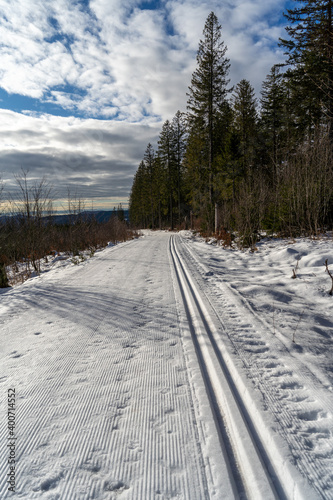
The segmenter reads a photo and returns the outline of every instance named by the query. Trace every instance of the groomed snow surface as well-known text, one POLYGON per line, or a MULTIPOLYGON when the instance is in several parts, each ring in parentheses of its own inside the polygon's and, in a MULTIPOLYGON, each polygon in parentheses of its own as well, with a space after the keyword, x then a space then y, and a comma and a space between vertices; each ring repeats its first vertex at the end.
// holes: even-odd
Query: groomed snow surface
POLYGON ((184 231, 179 233, 145 231, 139 239, 107 248, 79 265, 57 258, 45 273, 11 289, 1 291, 0 300, 1 339, 0 498, 79 500, 102 499, 161 500, 244 499, 333 499, 333 297, 328 294, 332 283, 324 265, 326 258, 333 272, 333 238, 261 241, 254 252, 223 248, 184 231), (9 457, 15 458, 15 492, 8 491, 9 457))

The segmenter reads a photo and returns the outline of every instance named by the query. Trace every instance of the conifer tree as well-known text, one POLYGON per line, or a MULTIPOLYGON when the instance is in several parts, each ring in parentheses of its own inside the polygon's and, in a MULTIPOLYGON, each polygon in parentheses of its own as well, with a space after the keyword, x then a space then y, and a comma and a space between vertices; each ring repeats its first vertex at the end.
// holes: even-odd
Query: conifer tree
POLYGON ((204 35, 204 40, 200 40, 197 56, 198 67, 193 73, 188 95, 189 96, 188 103, 190 125, 199 119, 205 125, 205 132, 208 142, 208 165, 209 171, 212 171, 212 165, 214 157, 214 147, 213 149, 215 127, 218 116, 222 109, 228 91, 227 86, 229 82, 227 78, 230 66, 229 60, 225 56, 227 48, 221 38, 221 27, 215 14, 211 12, 206 21, 203 33, 204 35))
MULTIPOLYGON (((168 207, 167 212, 168 222, 173 230, 175 222, 175 215, 178 211, 178 221, 180 221, 182 198, 182 190, 181 186, 183 174, 182 171, 183 167, 182 164, 186 147, 186 128, 187 126, 184 114, 178 111, 171 122, 168 120, 163 124, 158 143, 158 156, 162 169, 161 175, 159 183, 163 193, 166 193, 168 207)), ((164 198, 162 204, 165 205, 164 198)))
POLYGON ((254 167, 255 151, 257 140, 257 136, 258 118, 256 109, 257 101, 255 97, 255 92, 249 81, 243 78, 237 85, 235 89, 233 98, 234 124, 239 143, 240 166, 243 174, 249 174, 254 167))
MULTIPOLYGON (((192 138, 191 143, 197 146, 202 138, 207 146, 203 150, 205 158, 205 167, 208 173, 208 180, 205 188, 206 192, 205 203, 208 212, 211 211, 216 200, 214 162, 219 153, 217 148, 223 139, 220 135, 222 118, 224 114, 227 94, 231 90, 227 89, 229 82, 228 77, 230 62, 226 55, 227 48, 222 40, 221 27, 214 12, 211 12, 206 21, 203 32, 204 38, 200 41, 197 56, 198 67, 193 73, 188 95, 188 115, 192 138), (197 133, 197 140, 193 137, 197 133)), ((192 154, 187 154, 187 163, 189 167, 189 158, 192 154)))
POLYGON ((184 178, 187 202, 191 205, 192 209, 195 213, 202 213, 206 200, 206 192, 209 181, 207 165, 207 153, 208 149, 203 125, 198 121, 190 128, 184 162, 185 164, 185 173, 184 178))
POLYGON ((143 227, 143 228, 147 227, 147 215, 149 210, 149 206, 147 206, 148 199, 147 184, 147 178, 145 170, 145 165, 143 161, 141 161, 134 178, 130 195, 129 208, 130 219, 131 223, 135 226, 143 227))
POLYGON ((144 161, 145 170, 148 182, 148 188, 149 192, 148 196, 150 203, 150 221, 152 230, 155 226, 154 221, 154 208, 155 202, 154 204, 155 192, 154 194, 155 174, 154 170, 155 164, 155 152, 150 142, 146 149, 144 156, 143 163, 144 161))
POLYGON ((172 230, 174 229, 173 209, 174 201, 174 194, 176 183, 176 177, 175 152, 173 149, 172 137, 173 131, 169 120, 166 120, 162 127, 158 143, 158 156, 161 162, 162 166, 165 170, 167 175, 167 188, 168 208, 170 225, 172 230))
POLYGON ((183 191, 182 187, 183 183, 183 160, 185 155, 187 142, 187 125, 184 113, 182 113, 178 110, 171 123, 172 131, 172 146, 175 156, 176 180, 177 199, 178 211, 178 221, 180 225, 181 219, 181 209, 183 202, 183 191))
POLYGON ((261 100, 261 118, 262 124, 266 138, 266 145, 269 152, 269 160, 271 164, 271 173, 273 182, 276 181, 280 165, 282 160, 283 133, 285 125, 285 92, 282 83, 283 76, 277 65, 274 65, 262 85, 261 100))
POLYGON ((294 0, 299 5, 293 9, 289 9, 285 15, 289 23, 287 29, 288 39, 280 39, 280 43, 285 49, 288 56, 287 64, 293 69, 289 73, 289 77, 294 79, 297 83, 300 99, 310 97, 311 108, 306 111, 314 113, 318 123, 318 108, 324 105, 322 111, 327 118, 330 128, 331 141, 333 138, 333 25, 332 14, 333 0, 308 0, 304 1, 294 0))

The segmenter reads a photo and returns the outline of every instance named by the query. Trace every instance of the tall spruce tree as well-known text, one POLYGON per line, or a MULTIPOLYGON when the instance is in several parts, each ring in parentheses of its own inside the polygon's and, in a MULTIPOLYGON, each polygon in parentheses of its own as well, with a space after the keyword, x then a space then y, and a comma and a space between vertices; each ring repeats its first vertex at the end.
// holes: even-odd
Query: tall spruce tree
POLYGON ((158 156, 165 175, 163 177, 166 181, 163 190, 167 195, 168 214, 167 215, 168 222, 173 230, 175 223, 176 215, 178 212, 178 221, 180 224, 181 214, 181 207, 183 200, 183 190, 181 186, 183 175, 183 159, 185 154, 186 146, 187 125, 184 114, 178 111, 171 122, 168 120, 163 124, 158 143, 158 156))
POLYGON ((261 123, 264 129, 264 133, 266 138, 266 147, 269 154, 268 160, 270 163, 269 169, 273 183, 275 183, 279 172, 279 168, 283 159, 283 133, 286 127, 285 90, 283 86, 283 76, 278 66, 274 65, 263 83, 261 95, 261 123))
MULTIPOLYGON (((224 45, 221 32, 222 29, 214 12, 211 12, 207 18, 203 32, 204 38, 200 41, 197 56, 198 67, 193 73, 188 95, 189 124, 193 131, 197 131, 199 137, 203 136, 207 147, 205 164, 208 171, 208 201, 211 205, 215 202, 214 189, 214 161, 218 153, 215 145, 219 143, 216 136, 221 132, 220 123, 226 101, 227 93, 231 90, 227 89, 229 83, 228 76, 230 65, 229 59, 226 56, 227 47, 224 45)), ((197 139, 194 143, 198 144, 197 139)))
POLYGON ((185 165, 184 180, 186 195, 186 200, 191 207, 193 212, 197 214, 204 215, 203 211, 207 202, 206 197, 209 180, 207 165, 207 147, 204 125, 197 122, 195 127, 193 124, 189 131, 188 139, 184 162, 185 165))
POLYGON ((237 85, 235 89, 233 99, 234 121, 235 130, 238 137, 239 145, 239 161, 242 173, 245 174, 249 174, 254 167, 255 151, 257 140, 257 136, 258 118, 256 109, 257 103, 255 96, 255 92, 249 81, 243 78, 237 85))
POLYGON ((177 199, 178 217, 178 223, 181 224, 182 212, 182 206, 184 201, 183 188, 182 189, 183 181, 183 176, 184 172, 183 165, 183 160, 185 155, 187 142, 187 125, 184 113, 183 113, 178 110, 171 123, 172 131, 172 145, 175 156, 176 180, 177 199))
POLYGON ((148 199, 147 194, 147 178, 145 170, 145 165, 142 160, 135 174, 130 195, 129 208, 129 212, 131 224, 135 226, 146 228, 147 226, 147 217, 149 209, 149 206, 147 206, 148 199))
POLYGON ((160 156, 156 155, 152 146, 149 142, 143 158, 134 177, 129 203, 130 220, 132 224, 138 226, 155 228, 157 225, 160 229, 162 226, 162 213, 164 201, 163 199, 165 195, 167 182, 160 156))
POLYGON ((151 143, 149 143, 144 154, 143 160, 144 164, 149 187, 148 190, 148 194, 150 206, 150 223, 152 230, 155 226, 155 207, 156 207, 155 203, 156 199, 155 186, 155 152, 151 143))
POLYGON ((330 129, 331 142, 333 142, 333 21, 332 16, 333 12, 333 0, 308 0, 304 1, 294 0, 299 5, 293 9, 289 9, 285 15, 289 23, 286 29, 289 39, 280 39, 280 44, 284 47, 288 56, 287 64, 293 69, 289 73, 289 77, 295 80, 300 100, 308 100, 310 105, 306 111, 312 115, 314 124, 318 123, 319 110, 322 106, 322 113, 326 116, 330 129))
POLYGON ((173 148, 173 144, 172 139, 173 133, 171 124, 169 120, 166 120, 162 127, 158 143, 158 156, 161 162, 162 167, 165 171, 168 179, 167 186, 168 210, 169 220, 172 231, 174 228, 174 217, 173 219, 174 211, 174 204, 176 184, 176 163, 175 152, 173 148))

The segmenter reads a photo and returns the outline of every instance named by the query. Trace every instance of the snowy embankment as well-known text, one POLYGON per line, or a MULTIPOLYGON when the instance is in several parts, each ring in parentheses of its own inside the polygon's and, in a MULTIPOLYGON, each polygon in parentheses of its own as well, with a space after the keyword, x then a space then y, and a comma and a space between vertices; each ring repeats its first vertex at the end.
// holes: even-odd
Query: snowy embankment
POLYGON ((333 263, 332 240, 262 241, 254 254, 209 245, 187 232, 177 235, 161 232, 146 232, 142 238, 98 252, 93 258, 76 265, 57 259, 50 271, 0 294, 1 358, 0 497, 64 499, 194 499, 273 498, 333 499, 333 355, 332 297, 328 294, 331 284, 323 263, 333 263), (8 437, 11 428, 15 439, 15 494, 8 491, 9 456, 8 437), (8 389, 15 389, 15 428, 7 424, 8 389))

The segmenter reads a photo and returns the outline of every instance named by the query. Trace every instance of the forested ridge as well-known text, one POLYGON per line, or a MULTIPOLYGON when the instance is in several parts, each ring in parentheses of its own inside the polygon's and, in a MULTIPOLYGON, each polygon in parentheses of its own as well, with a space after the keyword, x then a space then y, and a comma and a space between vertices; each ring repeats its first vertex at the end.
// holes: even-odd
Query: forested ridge
POLYGON ((210 13, 206 21, 197 54, 197 67, 193 74, 187 95, 187 113, 178 111, 174 117, 163 124, 156 150, 149 143, 135 175, 130 196, 130 218, 133 226, 156 228, 196 227, 207 233, 218 232, 227 240, 237 232, 241 246, 254 245, 261 231, 289 236, 313 235, 332 226, 333 214, 333 180, 332 157, 333 135, 333 54, 332 1, 313 0, 302 2, 295 1, 296 7, 285 14, 287 21, 286 38, 279 41, 286 54, 286 64, 273 66, 262 85, 261 97, 258 101, 250 81, 243 79, 232 89, 228 78, 231 63, 227 56, 227 48, 222 38, 222 28, 214 12, 210 13))

